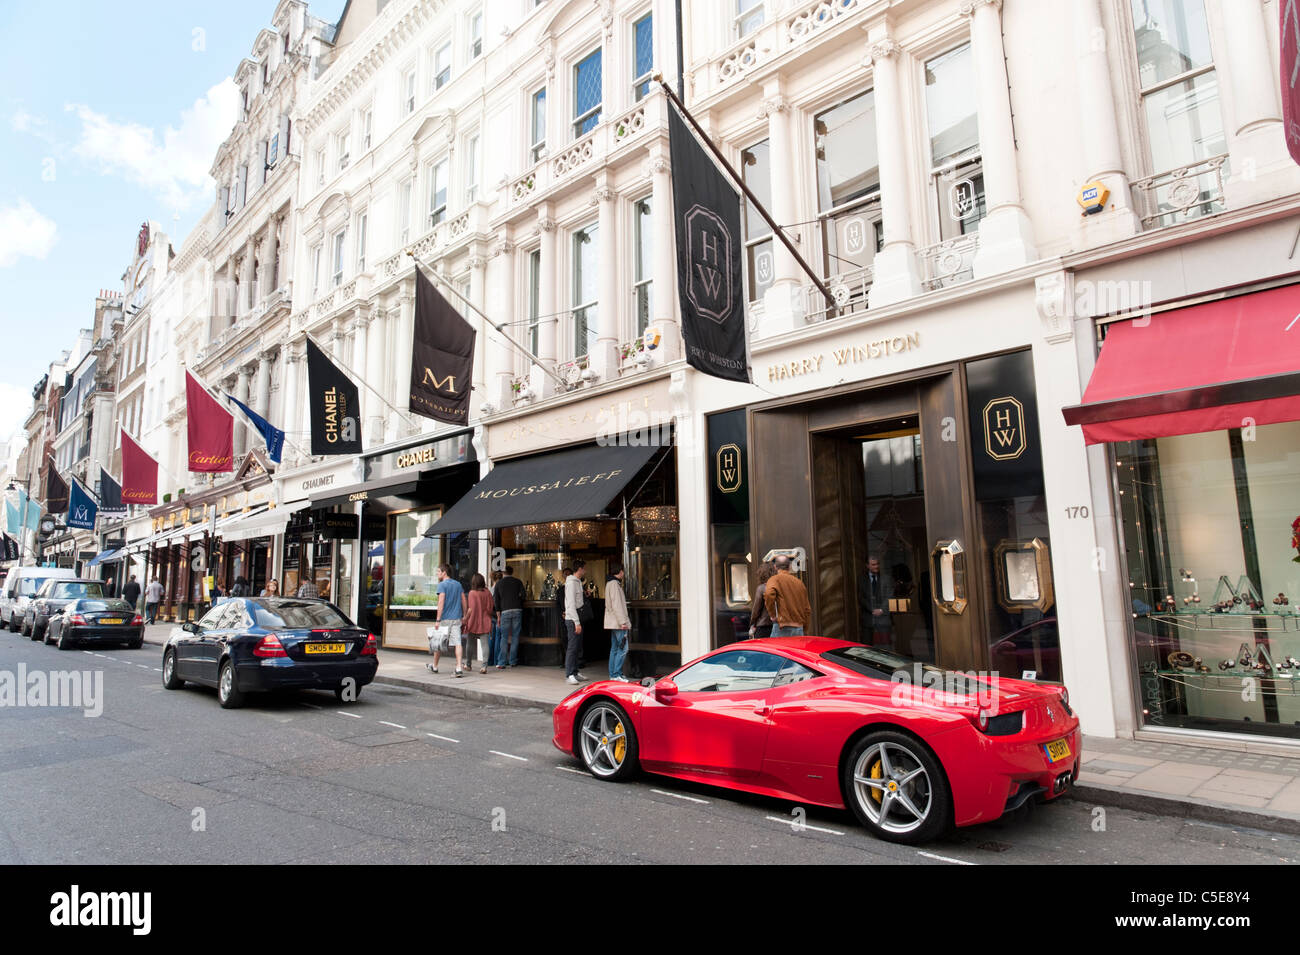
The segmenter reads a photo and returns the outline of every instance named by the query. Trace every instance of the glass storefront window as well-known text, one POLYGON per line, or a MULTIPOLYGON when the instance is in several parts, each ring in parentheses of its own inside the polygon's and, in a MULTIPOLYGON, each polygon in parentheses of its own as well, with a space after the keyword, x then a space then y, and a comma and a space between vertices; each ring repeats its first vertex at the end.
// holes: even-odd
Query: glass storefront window
POLYGON ((424 532, 441 517, 442 509, 409 512, 390 516, 390 538, 392 542, 391 571, 389 606, 433 608, 437 606, 437 582, 436 569, 442 561, 441 539, 424 537, 424 532))
POLYGON ((1300 510, 1300 421, 1114 444, 1123 537, 1131 588, 1135 674, 1145 723, 1300 738, 1300 621, 1295 603, 1300 596, 1300 571, 1295 543, 1300 510))

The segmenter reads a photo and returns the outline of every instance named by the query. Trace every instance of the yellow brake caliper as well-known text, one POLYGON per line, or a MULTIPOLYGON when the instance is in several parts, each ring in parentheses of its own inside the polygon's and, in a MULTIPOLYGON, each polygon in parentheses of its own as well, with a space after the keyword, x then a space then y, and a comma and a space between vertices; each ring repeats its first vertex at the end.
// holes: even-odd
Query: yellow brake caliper
MULTIPOLYGON (((877 760, 871 768, 870 775, 871 779, 879 779, 883 777, 882 760, 877 760)), ((881 790, 873 788, 871 791, 872 798, 879 804, 883 803, 883 794, 881 790)))
POLYGON ((614 733, 618 738, 615 744, 614 753, 616 761, 621 764, 624 758, 626 750, 626 736, 624 735, 624 730, 621 721, 615 724, 614 733))

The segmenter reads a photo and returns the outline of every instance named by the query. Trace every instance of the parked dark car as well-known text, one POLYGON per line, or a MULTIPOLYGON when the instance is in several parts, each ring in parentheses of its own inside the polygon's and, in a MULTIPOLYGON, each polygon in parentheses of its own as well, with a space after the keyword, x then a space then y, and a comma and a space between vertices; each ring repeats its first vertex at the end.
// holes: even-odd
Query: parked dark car
POLYGON ((200 621, 185 623, 173 630, 163 650, 163 685, 169 689, 179 689, 186 681, 216 687, 222 708, 241 707, 247 693, 289 689, 331 689, 342 702, 355 700, 363 686, 373 681, 378 667, 376 638, 350 621, 339 609, 325 600, 285 597, 229 598, 213 607, 200 621))
POLYGON ((81 598, 70 601, 50 617, 44 636, 44 642, 56 644, 60 650, 67 650, 77 645, 87 644, 120 643, 132 649, 138 649, 143 645, 144 619, 127 601, 114 598, 81 598))
POLYGON ((103 582, 91 579, 49 579, 41 586, 26 608, 22 631, 33 640, 44 640, 47 627, 52 616, 60 611, 72 601, 84 598, 107 598, 103 582))

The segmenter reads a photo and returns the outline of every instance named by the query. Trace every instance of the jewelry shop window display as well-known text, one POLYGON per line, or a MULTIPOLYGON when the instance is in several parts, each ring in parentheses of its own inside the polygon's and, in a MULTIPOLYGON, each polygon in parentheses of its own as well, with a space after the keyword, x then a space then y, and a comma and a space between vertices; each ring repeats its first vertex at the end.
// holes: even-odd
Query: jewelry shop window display
POLYGON ((1144 722, 1156 725, 1300 738, 1300 619, 1296 605, 1300 587, 1300 421, 1119 443, 1114 445, 1121 518, 1131 589, 1137 679, 1144 722))
POLYGON ((442 507, 391 513, 388 518, 389 552, 387 575, 384 645, 427 650, 427 628, 437 618, 437 568, 444 560, 443 539, 425 537, 424 532, 442 516, 442 507))

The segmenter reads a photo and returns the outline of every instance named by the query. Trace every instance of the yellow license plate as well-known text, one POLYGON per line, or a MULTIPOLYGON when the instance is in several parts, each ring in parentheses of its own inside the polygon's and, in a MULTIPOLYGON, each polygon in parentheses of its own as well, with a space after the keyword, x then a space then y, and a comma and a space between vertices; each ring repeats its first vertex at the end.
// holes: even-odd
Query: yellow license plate
POLYGON ((338 654, 345 653, 347 648, 345 644, 341 643, 309 643, 304 645, 306 654, 338 654))
POLYGON ((1049 762, 1054 763, 1070 757, 1071 751, 1067 739, 1061 739, 1047 743, 1044 747, 1048 756, 1049 762))
POLYGON ((99 622, 102 624, 112 625, 110 624, 120 624, 124 623, 124 618, 101 618, 99 622))

